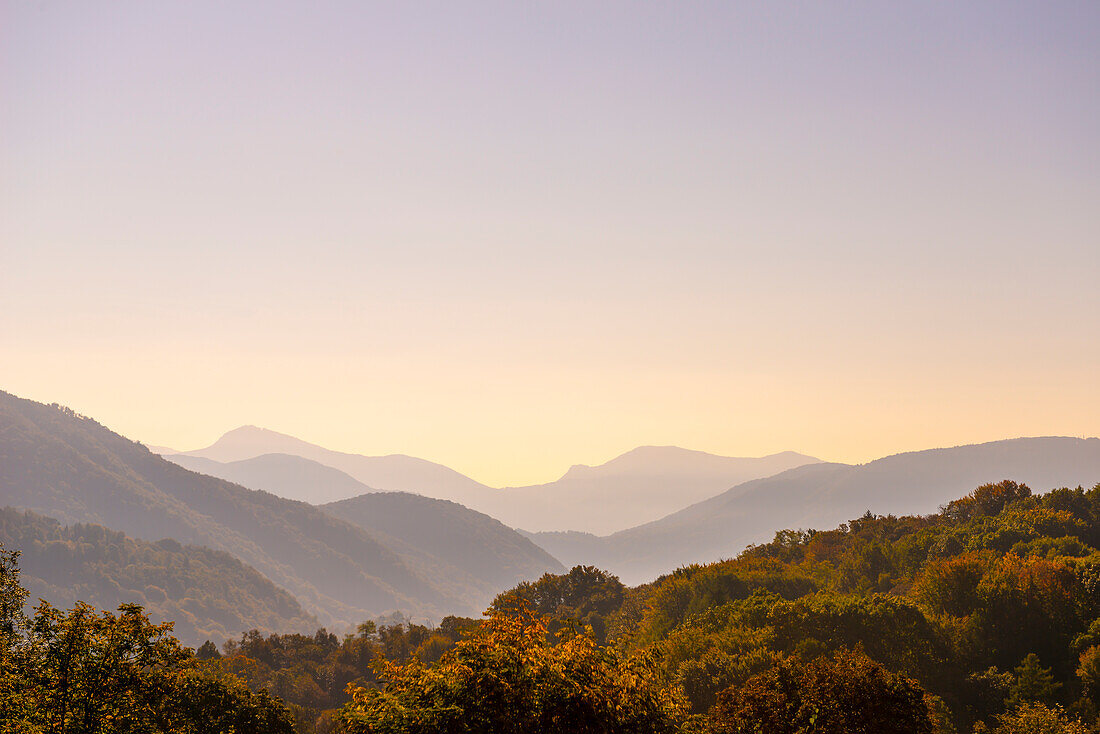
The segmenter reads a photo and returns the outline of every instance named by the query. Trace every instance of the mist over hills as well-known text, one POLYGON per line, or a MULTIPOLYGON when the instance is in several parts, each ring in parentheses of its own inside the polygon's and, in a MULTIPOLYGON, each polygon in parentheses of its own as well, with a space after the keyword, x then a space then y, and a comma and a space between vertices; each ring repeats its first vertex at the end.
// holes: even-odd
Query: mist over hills
POLYGON ((500 520, 507 525, 529 531, 574 530, 605 534, 651 521, 746 481, 821 460, 789 451, 758 458, 727 457, 670 446, 641 446, 598 466, 575 465, 558 480, 544 484, 494 489, 438 464, 402 455, 374 457, 335 452, 280 433, 247 425, 229 432, 205 450, 166 454, 166 458, 183 466, 290 498, 317 503, 340 500, 373 491, 405 491, 459 503, 500 520), (345 476, 327 475, 318 468, 271 457, 275 455, 300 457, 343 472, 345 476))
MULTIPOLYGON (((369 456, 333 451, 278 432, 252 426, 243 426, 225 434, 209 447, 193 451, 178 452, 168 458, 184 461, 184 457, 199 457, 222 462, 237 462, 269 454, 284 454, 302 457, 339 470, 376 491, 405 491, 457 502, 472 508, 490 488, 443 465, 406 455, 369 456)), ((362 493, 357 491, 340 499, 362 493)))
POLYGON ((454 502, 401 492, 378 492, 340 471, 299 456, 271 454, 234 462, 223 463, 201 457, 185 456, 168 457, 174 462, 196 471, 232 481, 250 489, 261 490, 317 504, 328 514, 358 526, 401 556, 409 565, 435 585, 469 599, 471 607, 481 612, 500 590, 545 573, 565 570, 560 563, 532 541, 495 519, 454 502), (330 498, 342 498, 328 504, 330 498))
POLYGON ((736 556, 748 544, 768 541, 778 528, 829 528, 870 511, 876 514, 926 514, 936 512, 939 506, 982 484, 1008 478, 1030 485, 1036 493, 1063 486, 1091 486, 1100 481, 1100 439, 1047 437, 1014 439, 974 445, 897 454, 860 465, 821 463, 798 467, 767 478, 752 480, 651 523, 602 537, 581 533, 531 533, 527 535, 568 566, 580 563, 596 565, 619 575, 626 584, 643 583, 686 564, 736 556))
POLYGON ((266 454, 233 462, 221 462, 203 457, 179 454, 166 456, 168 460, 193 471, 224 479, 252 489, 263 490, 284 498, 315 504, 322 504, 379 491, 360 482, 344 472, 321 463, 291 454, 266 454))
POLYGON ((500 591, 532 578, 535 571, 541 569, 556 573, 567 570, 555 558, 527 538, 497 520, 454 503, 402 492, 384 492, 363 495, 321 506, 322 510, 363 528, 414 564, 421 561, 424 574, 443 589, 455 585, 465 591, 476 588, 482 592, 480 608, 484 609, 500 591))
MULTIPOLYGON (((573 523, 575 527, 600 527, 585 516, 602 512, 632 517, 631 503, 659 506, 668 496, 689 499, 736 472, 779 472, 744 482, 650 522, 606 535, 576 531, 517 533, 498 518, 457 503, 408 492, 376 492, 348 472, 298 454, 276 453, 233 459, 233 454, 274 447, 338 459, 362 472, 380 465, 371 457, 340 454, 262 429, 242 429, 216 447, 226 462, 189 453, 168 460, 74 412, 0 393, 0 502, 69 523, 92 523, 126 533, 135 544, 168 539, 227 552, 297 598, 306 612, 328 625, 350 624, 394 610, 437 619, 447 614, 478 614, 502 588, 577 564, 596 565, 632 584, 646 582, 681 565, 735 556, 748 544, 769 540, 777 528, 828 528, 869 511, 879 514, 927 513, 985 483, 1010 478, 1042 491, 1061 486, 1091 485, 1100 479, 1100 439, 1027 438, 899 454, 860 465, 826 463, 791 452, 755 459, 735 459, 670 447, 642 447, 597 467, 574 467, 554 484, 498 490, 479 485, 478 494, 527 502, 525 512, 545 514, 544 524, 573 523), (268 488, 317 501, 352 491, 357 495, 318 506, 276 496, 268 488), (541 492, 558 502, 552 509, 537 504, 541 492), (195 473, 172 461, 240 482, 195 473)), ((452 478, 458 473, 416 458, 413 467, 452 478)))
POLYGON ((538 545, 496 519, 453 502, 405 492, 376 491, 343 472, 302 457, 283 454, 268 454, 244 460, 224 463, 200 457, 177 455, 166 458, 192 470, 236 482, 246 487, 317 504, 326 513, 360 527, 394 551, 433 584, 470 597, 472 606, 480 611, 503 589, 546 572, 564 571, 560 563, 538 545), (340 498, 337 502, 325 498, 340 498))
POLYGON ((60 608, 68 608, 82 600, 102 609, 114 610, 122 603, 142 604, 155 622, 173 621, 173 632, 187 645, 197 646, 207 639, 222 642, 255 627, 264 632, 313 632, 319 621, 304 611, 295 598, 249 566, 225 552, 164 539, 154 543, 131 538, 98 525, 80 524, 65 526, 52 518, 4 507, 0 511, 0 541, 6 549, 19 549, 22 582, 29 592, 28 605, 36 605, 41 597, 60 608))
MULTIPOLYGON (((480 613, 485 591, 448 582, 446 589, 432 583, 423 569, 424 558, 406 559, 360 527, 314 507, 187 470, 149 452, 146 448, 62 407, 48 406, 0 392, 0 502, 46 515, 67 523, 96 523, 144 540, 170 539, 229 552, 296 596, 299 601, 326 625, 352 624, 394 609, 421 616, 480 613)), ((531 579, 560 566, 540 563, 546 555, 539 552, 529 570, 531 579)))
POLYGON ((727 457, 670 446, 648 446, 637 448, 598 466, 576 465, 555 482, 539 485, 506 488, 498 495, 492 514, 507 524, 527 530, 572 530, 597 534, 605 534, 647 522, 712 496, 742 482, 771 475, 820 460, 790 451, 758 458, 727 457))

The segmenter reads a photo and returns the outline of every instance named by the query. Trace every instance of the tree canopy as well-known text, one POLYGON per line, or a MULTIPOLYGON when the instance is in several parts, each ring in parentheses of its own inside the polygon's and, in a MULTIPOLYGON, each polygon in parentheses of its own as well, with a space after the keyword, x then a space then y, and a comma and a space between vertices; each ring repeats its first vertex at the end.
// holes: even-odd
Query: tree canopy
POLYGON ((238 734, 290 734, 293 730, 289 714, 283 705, 264 691, 254 692, 235 677, 210 673, 170 633, 172 623, 152 624, 138 605, 122 605, 116 614, 79 603, 66 613, 42 601, 30 618, 23 613, 24 589, 19 585, 18 554, 0 549, 0 664, 0 723, 4 732, 64 734, 207 734, 211 732, 234 732, 238 734))

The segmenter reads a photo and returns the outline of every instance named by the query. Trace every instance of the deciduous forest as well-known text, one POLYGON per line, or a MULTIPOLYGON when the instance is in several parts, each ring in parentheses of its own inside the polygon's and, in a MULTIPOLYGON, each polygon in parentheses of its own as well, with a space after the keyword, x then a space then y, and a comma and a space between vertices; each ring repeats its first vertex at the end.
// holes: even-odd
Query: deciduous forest
POLYGON ((239 732, 773 732, 1084 733, 1097 731, 1100 669, 1100 488, 1060 489, 1036 496, 1024 485, 1008 481, 984 485, 929 516, 874 516, 869 513, 829 531, 786 530, 730 560, 688 567, 633 589, 596 568, 579 566, 500 593, 483 619, 445 618, 438 626, 362 623, 353 634, 263 635, 255 631, 219 646, 209 641, 193 652, 172 638, 169 625, 152 625, 139 606, 123 606, 116 615, 79 604, 65 613, 44 603, 26 617, 15 551, 3 556, 2 700, 6 732, 234 731, 239 732))

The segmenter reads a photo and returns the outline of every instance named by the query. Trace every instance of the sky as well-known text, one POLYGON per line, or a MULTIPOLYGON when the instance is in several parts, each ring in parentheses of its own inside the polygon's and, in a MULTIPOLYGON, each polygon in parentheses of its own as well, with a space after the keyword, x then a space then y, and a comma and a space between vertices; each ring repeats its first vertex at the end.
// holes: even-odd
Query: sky
POLYGON ((259 425, 343 451, 421 455, 495 486, 548 482, 576 463, 597 464, 638 445, 676 445, 739 457, 795 450, 832 460, 858 463, 896 452, 1022 436, 1100 433, 1100 2, 527 2, 523 3, 211 2, 164 3, 0 0, 0 391, 71 407, 134 439, 181 449, 199 448, 241 424, 259 425))

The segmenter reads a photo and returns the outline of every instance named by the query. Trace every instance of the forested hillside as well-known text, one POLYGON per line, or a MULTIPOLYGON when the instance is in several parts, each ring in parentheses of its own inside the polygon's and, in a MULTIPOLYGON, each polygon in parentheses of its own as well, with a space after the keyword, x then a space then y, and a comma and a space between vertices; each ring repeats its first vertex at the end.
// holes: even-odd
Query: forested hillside
MULTIPOLYGON (((58 406, 48 406, 0 393, 0 502, 66 521, 100 524, 142 539, 173 538, 183 543, 207 546, 232 553, 296 596, 303 605, 326 624, 347 625, 393 610, 437 618, 453 612, 478 613, 484 589, 440 588, 410 562, 363 529, 307 504, 288 500, 186 470, 86 418, 58 406)), ((532 576, 556 566, 532 570, 532 576)))
POLYGON ((385 492, 368 494, 321 506, 322 510, 363 528, 399 553, 436 585, 474 599, 472 613, 482 612, 499 591, 524 580, 533 579, 548 571, 559 572, 565 570, 556 559, 519 533, 495 519, 452 502, 401 492, 385 492))
POLYGON ((42 597, 58 607, 71 607, 81 600, 101 609, 114 609, 125 602, 143 605, 154 623, 174 622, 173 633, 184 643, 195 647, 208 639, 224 641, 256 627, 269 632, 313 631, 318 625, 317 620, 303 610, 295 598, 252 568, 225 552, 178 543, 170 538, 154 542, 140 541, 95 524, 62 525, 54 519, 7 508, 0 509, 0 546, 21 551, 22 580, 33 606, 42 597))
POLYGON ((496 722, 470 731, 508 730, 508 721, 536 722, 550 713, 594 725, 593 731, 776 732, 783 734, 874 732, 1087 734, 1095 731, 1100 681, 1100 489, 1060 489, 1035 497, 1027 486, 1008 481, 981 486, 931 516, 862 516, 831 530, 785 530, 729 561, 687 567, 634 589, 596 568, 582 567, 520 585, 496 598, 489 621, 449 620, 440 629, 363 627, 355 639, 249 636, 226 648, 218 664, 234 671, 256 656, 268 661, 260 678, 297 706, 299 731, 437 731, 425 723, 461 720, 496 722), (342 713, 321 709, 347 698, 326 683, 338 662, 354 693, 342 713), (511 701, 506 705, 463 680, 489 686, 507 676, 511 701), (582 700, 567 699, 574 673, 594 682, 582 700), (527 687, 549 686, 548 698, 525 698, 527 687), (381 656, 405 665, 369 666, 367 659, 381 656))
POLYGON ((171 461, 192 470, 236 482, 249 488, 308 501, 335 517, 361 527, 400 557, 435 586, 464 600, 467 608, 454 610, 472 614, 484 609, 500 589, 545 573, 564 570, 561 564, 548 553, 521 534, 493 518, 453 502, 402 492, 376 492, 340 471, 302 457, 284 454, 268 454, 227 464, 204 458, 182 455, 169 457, 171 461), (325 497, 347 497, 320 505, 325 497))
POLYGON ((1043 437, 1014 439, 967 446, 902 453, 860 465, 821 463, 799 467, 770 477, 750 481, 651 523, 603 537, 577 533, 535 533, 528 536, 566 565, 592 564, 611 571, 629 583, 641 583, 686 564, 733 557, 750 544, 767 540, 773 527, 830 527, 866 511, 883 514, 927 513, 992 479, 1010 477, 1034 487, 1089 486, 1100 476, 1100 438, 1043 437))
MULTIPOLYGON (((1025 485, 1006 482, 983 486, 933 516, 863 516, 830 531, 792 530, 778 532, 772 542, 753 547, 731 561, 683 568, 652 583, 623 591, 623 604, 601 617, 613 644, 627 650, 649 650, 659 657, 661 671, 683 690, 693 714, 705 717, 726 691, 751 688, 785 659, 815 660, 845 649, 858 649, 887 668, 913 678, 934 697, 933 706, 960 732, 1034 704, 1057 706, 1094 723, 1100 683, 1100 484, 1089 491, 1060 489, 1035 497, 1025 485)), ((534 601, 542 598, 545 581, 517 588, 509 596, 534 601)), ((565 616, 572 616, 575 602, 560 607, 565 616)))

